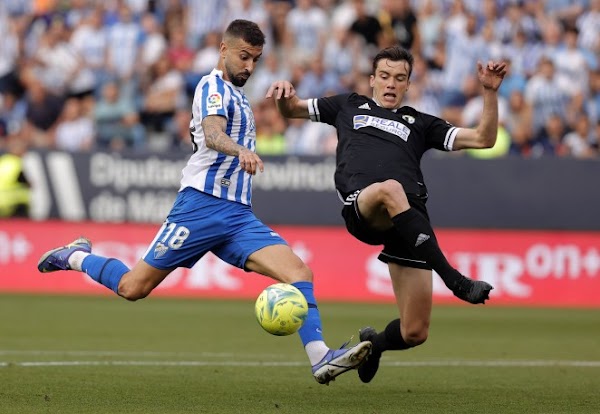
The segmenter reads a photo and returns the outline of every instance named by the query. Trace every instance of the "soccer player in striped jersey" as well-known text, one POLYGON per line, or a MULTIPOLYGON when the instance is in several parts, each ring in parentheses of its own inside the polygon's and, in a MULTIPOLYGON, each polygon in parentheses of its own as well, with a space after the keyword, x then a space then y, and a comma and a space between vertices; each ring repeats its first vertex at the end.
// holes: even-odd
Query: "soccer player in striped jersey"
POLYGON ((364 243, 384 246, 378 259, 388 265, 400 317, 391 321, 383 331, 379 332, 369 326, 360 330, 360 340, 370 340, 373 344, 372 353, 358 369, 360 380, 370 382, 377 372, 381 355, 383 351, 407 349, 421 344, 427 339, 432 307, 432 268, 440 275, 446 285, 458 298, 471 303, 484 303, 493 287, 484 281, 476 281, 464 276, 450 265, 441 251, 430 223, 425 205, 428 195, 420 165, 423 154, 431 148, 448 151, 470 148, 489 148, 495 145, 498 123, 498 89, 506 72, 506 64, 489 61, 485 66, 478 62, 478 77, 483 88, 484 108, 478 128, 458 128, 438 118, 401 105, 409 85, 414 57, 406 50, 396 46, 381 50, 374 58, 370 83, 373 90, 372 98, 352 93, 314 99, 301 99, 296 95, 292 84, 284 80, 273 82, 265 97, 274 99, 279 110, 285 117, 310 119, 317 122, 324 122, 336 127, 338 139, 335 184, 343 204, 342 213, 349 233, 364 243))
POLYGON ((38 263, 39 272, 45 273, 60 270, 75 270, 85 272, 93 279, 126 299, 134 301, 145 297, 166 278, 170 272, 179 267, 191 267, 209 251, 231 265, 270 277, 278 281, 293 284, 304 294, 309 305, 308 317, 298 332, 312 367, 313 376, 320 383, 327 384, 341 374, 359 366, 370 351, 371 342, 365 341, 349 348, 331 349, 324 343, 320 316, 313 291, 312 272, 279 235, 259 220, 253 213, 251 207, 252 176, 264 168, 262 160, 254 151, 256 134, 253 114, 242 88, 254 70, 262 54, 265 36, 256 24, 246 20, 233 20, 225 31, 220 48, 220 58, 216 69, 201 79, 197 86, 192 108, 193 116, 190 126, 194 151, 183 171, 180 190, 171 211, 141 260, 131 269, 117 259, 98 256, 91 253, 91 242, 84 238, 45 253, 38 263))

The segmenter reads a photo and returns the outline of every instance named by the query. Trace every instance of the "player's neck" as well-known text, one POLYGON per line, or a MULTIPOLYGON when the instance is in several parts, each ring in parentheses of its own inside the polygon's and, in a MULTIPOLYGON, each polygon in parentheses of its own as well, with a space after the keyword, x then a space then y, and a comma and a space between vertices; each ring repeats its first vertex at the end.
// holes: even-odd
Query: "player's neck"
POLYGON ((373 96, 371 99, 378 105, 376 106, 382 107, 382 108, 387 109, 393 112, 398 112, 396 111, 400 108, 386 108, 382 106, 380 102, 373 96))

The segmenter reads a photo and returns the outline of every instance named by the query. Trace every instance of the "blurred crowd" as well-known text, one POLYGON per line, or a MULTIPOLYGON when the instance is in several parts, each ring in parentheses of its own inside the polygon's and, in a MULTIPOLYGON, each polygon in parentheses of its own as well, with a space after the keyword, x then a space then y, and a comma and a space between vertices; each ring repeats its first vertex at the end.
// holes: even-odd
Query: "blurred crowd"
POLYGON ((479 157, 517 156, 531 158, 546 156, 600 158, 600 0, 149 0, 1 0, 0 11, 0 153, 17 143, 19 148, 49 148, 69 151, 118 150, 167 151, 182 148, 191 150, 189 130, 191 103, 197 81, 216 66, 221 33, 232 19, 243 18, 257 22, 268 36, 262 61, 244 88, 254 107, 258 154, 318 155, 335 153, 335 130, 327 125, 300 120, 285 120, 278 115, 273 102, 263 97, 273 80, 291 79, 301 99, 353 91, 370 96, 371 57, 381 48, 398 43, 416 55, 406 104, 461 126, 477 126, 483 102, 476 73, 476 61, 503 60, 509 63, 509 72, 499 92, 500 127, 495 148, 466 154, 479 157))

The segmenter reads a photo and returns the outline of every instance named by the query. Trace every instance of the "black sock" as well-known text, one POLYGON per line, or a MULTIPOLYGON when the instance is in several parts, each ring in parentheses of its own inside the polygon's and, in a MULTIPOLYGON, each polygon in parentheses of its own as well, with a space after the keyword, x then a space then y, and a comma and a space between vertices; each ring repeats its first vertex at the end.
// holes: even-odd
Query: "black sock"
POLYGON ((409 243, 423 256, 426 261, 440 276, 448 288, 452 290, 458 280, 461 280, 463 276, 455 269, 450 265, 439 247, 433 230, 427 219, 423 215, 413 208, 411 208, 395 216, 391 219, 397 232, 403 240, 409 243))
POLYGON ((410 348, 411 346, 407 344, 401 336, 400 323, 400 319, 395 319, 390 322, 383 331, 377 334, 372 343, 375 352, 382 352, 388 350, 401 350, 410 348))

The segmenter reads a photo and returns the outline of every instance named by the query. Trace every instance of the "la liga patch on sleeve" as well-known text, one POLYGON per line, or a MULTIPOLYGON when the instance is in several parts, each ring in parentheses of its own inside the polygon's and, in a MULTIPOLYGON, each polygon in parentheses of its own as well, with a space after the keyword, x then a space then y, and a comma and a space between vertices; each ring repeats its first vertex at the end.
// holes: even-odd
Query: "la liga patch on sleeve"
POLYGON ((214 93, 210 95, 209 95, 206 101, 206 108, 207 110, 216 109, 222 109, 223 106, 222 101, 222 95, 218 93, 214 93))

